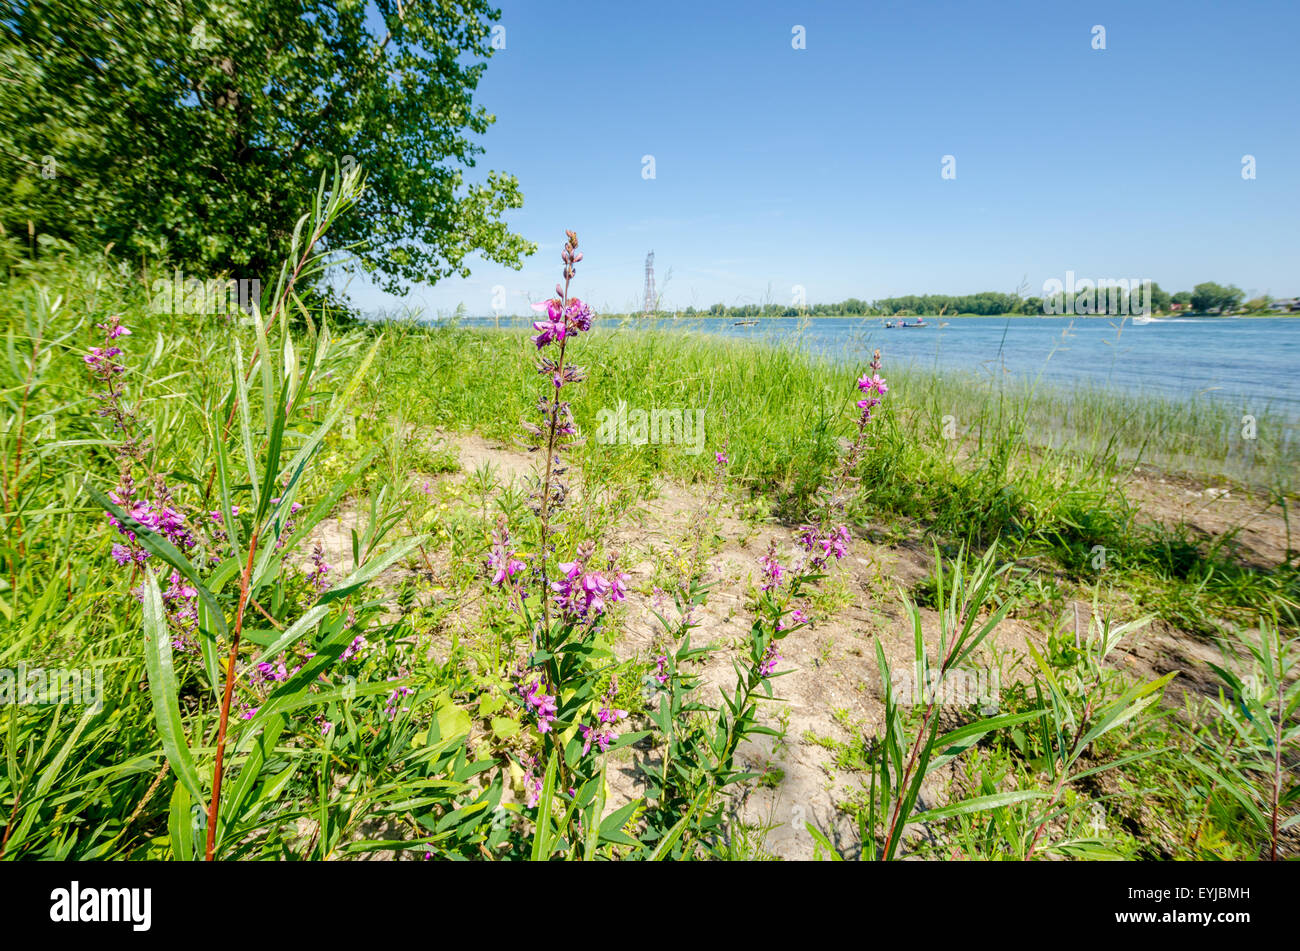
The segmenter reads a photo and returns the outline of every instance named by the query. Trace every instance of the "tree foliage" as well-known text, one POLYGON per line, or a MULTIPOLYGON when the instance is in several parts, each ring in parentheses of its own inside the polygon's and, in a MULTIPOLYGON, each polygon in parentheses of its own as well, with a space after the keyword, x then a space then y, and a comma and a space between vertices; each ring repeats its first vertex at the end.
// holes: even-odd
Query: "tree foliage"
POLYGON ((1206 312, 1216 308, 1221 310, 1225 313, 1236 308, 1244 298, 1244 292, 1234 285, 1222 286, 1212 282, 1205 282, 1195 286, 1192 292, 1190 300, 1193 310, 1200 312, 1206 312))
POLYGON ((369 188, 359 208, 335 227, 333 246, 355 248, 358 262, 388 290, 401 291, 405 283, 467 274, 466 257, 475 250, 494 262, 517 266, 535 247, 507 229, 501 216, 523 202, 516 178, 496 171, 471 184, 463 176, 483 148, 474 141, 495 119, 472 98, 491 51, 492 24, 500 15, 483 0, 443 3, 388 0, 216 0, 194 3, 105 0, 0 0, 0 68, 6 79, 0 86, 0 220, 10 232, 28 229, 83 244, 112 242, 130 254, 162 257, 191 271, 267 280, 291 244, 298 196, 333 165, 364 170, 369 188))

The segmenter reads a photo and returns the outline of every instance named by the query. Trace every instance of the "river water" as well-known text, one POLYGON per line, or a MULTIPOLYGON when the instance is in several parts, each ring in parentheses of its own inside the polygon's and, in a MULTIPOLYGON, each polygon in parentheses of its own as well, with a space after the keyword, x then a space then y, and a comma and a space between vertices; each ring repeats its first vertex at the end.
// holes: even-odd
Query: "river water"
MULTIPOLYGON (((1067 388, 1084 385, 1183 400, 1192 397, 1225 400, 1249 413, 1271 412, 1300 420, 1300 318, 1169 318, 1136 325, 1128 319, 1064 317, 961 317, 944 322, 928 317, 926 329, 885 329, 881 318, 765 318, 748 327, 735 326, 735 318, 636 319, 623 321, 623 328, 672 328, 774 342, 798 341, 805 349, 855 364, 865 363, 873 348, 880 348, 887 366, 959 371, 1026 380, 1067 388)), ((470 318, 459 321, 465 326, 525 327, 529 322, 522 318, 470 318)))

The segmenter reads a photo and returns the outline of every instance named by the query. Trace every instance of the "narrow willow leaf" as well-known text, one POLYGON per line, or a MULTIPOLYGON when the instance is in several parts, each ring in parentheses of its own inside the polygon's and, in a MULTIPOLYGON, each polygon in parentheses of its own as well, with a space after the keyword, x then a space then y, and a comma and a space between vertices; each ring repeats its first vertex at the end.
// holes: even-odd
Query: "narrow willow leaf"
POLYGON ((184 730, 177 699, 178 690, 172 661, 171 636, 168 630, 159 587, 151 569, 144 569, 143 600, 145 655, 148 684, 156 722, 165 754, 173 770, 195 801, 202 802, 204 797, 184 730))
POLYGON ((545 861, 549 859, 552 851, 551 809, 554 797, 557 767, 556 755, 552 754, 548 761, 539 803, 531 857, 532 861, 545 861))
POLYGON ((1039 790, 1020 790, 970 798, 947 806, 933 809, 911 816, 909 821, 913 823, 930 822, 967 814, 1000 808, 1023 801, 1048 798, 1049 793, 1039 790))

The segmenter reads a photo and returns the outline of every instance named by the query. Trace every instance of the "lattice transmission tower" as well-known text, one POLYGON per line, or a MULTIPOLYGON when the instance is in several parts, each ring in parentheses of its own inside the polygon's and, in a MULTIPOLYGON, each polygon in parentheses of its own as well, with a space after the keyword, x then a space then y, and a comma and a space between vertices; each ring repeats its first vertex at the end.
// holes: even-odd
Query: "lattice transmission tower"
POLYGON ((648 316, 653 315, 657 309, 657 300, 655 287, 654 266, 654 252, 650 251, 647 256, 645 264, 645 287, 644 294, 643 315, 648 316))

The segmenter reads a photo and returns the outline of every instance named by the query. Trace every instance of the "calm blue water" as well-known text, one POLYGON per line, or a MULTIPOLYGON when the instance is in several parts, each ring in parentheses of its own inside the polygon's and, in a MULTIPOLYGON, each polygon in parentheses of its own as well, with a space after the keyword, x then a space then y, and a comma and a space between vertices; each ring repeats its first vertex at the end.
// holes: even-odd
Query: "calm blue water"
MULTIPOLYGON (((945 328, 932 317, 926 329, 884 329, 881 318, 820 318, 806 321, 801 332, 799 318, 764 318, 752 327, 734 327, 734 318, 713 318, 607 321, 598 325, 630 332, 650 326, 778 342, 796 338, 804 348, 855 364, 865 363, 873 348, 880 348, 886 369, 909 365, 917 368, 960 370, 996 378, 1037 379, 1046 384, 1070 387, 1081 383, 1179 399, 1195 396, 1224 400, 1255 414, 1271 410, 1300 420, 1300 318, 1170 318, 1143 325, 1107 318, 1050 317, 1038 318, 972 317, 951 319, 945 328)), ((492 318, 468 318, 461 322, 468 326, 497 326, 492 318)), ((502 318, 499 327, 528 327, 528 319, 502 318)))

